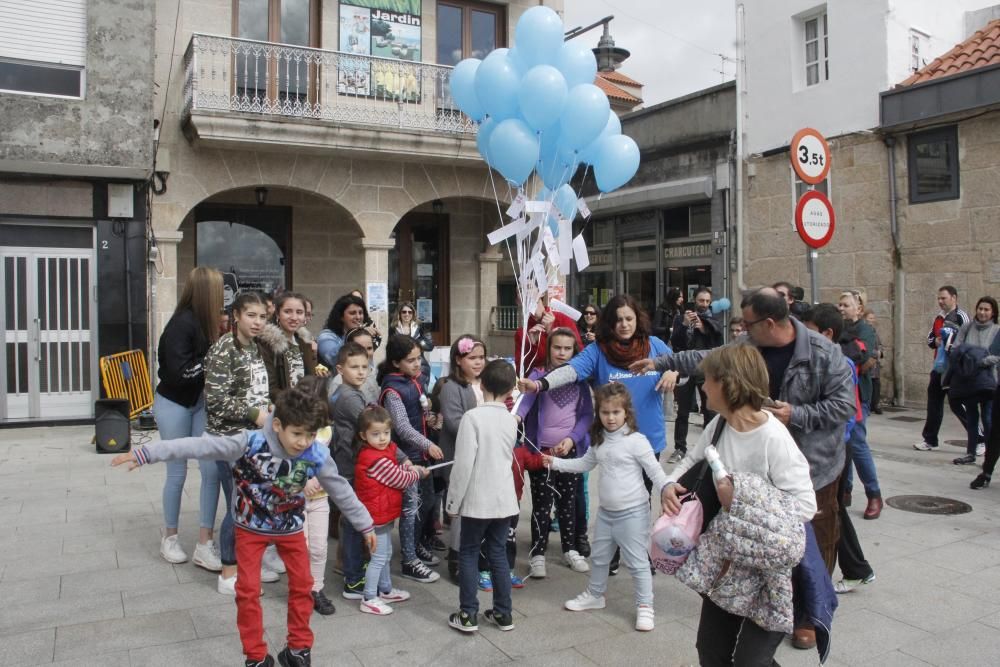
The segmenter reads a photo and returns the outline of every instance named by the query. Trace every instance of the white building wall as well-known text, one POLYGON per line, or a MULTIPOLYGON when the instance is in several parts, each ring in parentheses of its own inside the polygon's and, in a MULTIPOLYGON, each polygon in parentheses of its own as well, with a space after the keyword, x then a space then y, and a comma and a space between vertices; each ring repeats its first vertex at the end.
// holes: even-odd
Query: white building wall
POLYGON ((751 155, 787 145, 795 131, 808 125, 831 137, 878 126, 878 93, 890 88, 910 75, 910 28, 915 28, 929 35, 926 48, 928 62, 965 38, 963 24, 965 11, 991 6, 997 0, 830 0, 826 3, 810 0, 737 0, 736 5, 744 8, 746 75, 745 85, 746 153, 751 155), (811 86, 805 86, 805 49, 802 20, 826 9, 828 17, 830 78, 811 86))

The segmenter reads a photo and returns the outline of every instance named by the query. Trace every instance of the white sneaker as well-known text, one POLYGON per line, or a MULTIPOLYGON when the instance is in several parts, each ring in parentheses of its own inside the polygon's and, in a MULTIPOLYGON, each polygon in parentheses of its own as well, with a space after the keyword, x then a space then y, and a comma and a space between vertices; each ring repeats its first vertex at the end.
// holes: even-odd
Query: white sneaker
POLYGON ((928 444, 926 441, 921 441, 914 444, 913 447, 915 450, 922 451, 936 451, 939 447, 928 444))
POLYGON ((978 456, 982 456, 984 455, 986 451, 986 447, 985 443, 979 443, 976 447, 976 455, 978 456))
POLYGON ((386 602, 379 598, 375 598, 371 600, 366 600, 362 599, 360 603, 360 612, 378 615, 389 615, 395 610, 386 602))
POLYGON ((597 609, 603 609, 606 605, 606 601, 604 596, 595 597, 587 590, 586 590, 575 598, 564 603, 566 609, 572 611, 581 611, 597 609))
POLYGON ((590 571, 590 567, 586 559, 575 550, 571 550, 564 553, 564 558, 567 564, 573 571, 583 573, 590 571))
POLYGON ((530 568, 529 577, 534 578, 544 578, 547 576, 545 559, 544 555, 538 555, 530 557, 530 568))
POLYGON ((387 593, 379 593, 379 599, 388 603, 396 603, 405 601, 411 599, 411 594, 407 591, 393 588, 387 593))
POLYGON ((652 606, 643 604, 637 606, 637 612, 635 625, 635 629, 638 631, 646 632, 654 630, 654 610, 652 606))
POLYGON ((217 580, 217 592, 222 595, 235 596, 236 575, 225 579, 220 573, 217 580))
POLYGON ((203 544, 199 542, 196 546, 192 560, 193 564, 213 572, 221 572, 222 566, 219 553, 213 540, 210 540, 203 544))
POLYGON ((278 554, 276 547, 272 544, 267 547, 262 558, 262 566, 278 574, 282 574, 286 572, 286 566, 281 558, 278 554))
POLYGON ((279 573, 272 570, 262 565, 261 570, 261 583, 274 583, 279 581, 280 577, 279 573))
POLYGON ((179 543, 178 535, 172 535, 161 538, 160 554, 168 563, 178 564, 186 562, 189 558, 179 543))

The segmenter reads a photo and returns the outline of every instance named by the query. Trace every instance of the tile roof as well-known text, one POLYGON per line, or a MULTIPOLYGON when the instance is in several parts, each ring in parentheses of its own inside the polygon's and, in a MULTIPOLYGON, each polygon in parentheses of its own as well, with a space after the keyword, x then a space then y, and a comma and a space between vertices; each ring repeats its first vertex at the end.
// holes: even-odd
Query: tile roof
POLYGON ((641 87, 643 85, 630 77, 618 71, 613 71, 609 72, 599 72, 599 76, 612 82, 632 86, 637 86, 641 87))
POLYGON ((603 76, 604 72, 599 72, 594 84, 603 91, 609 98, 622 101, 633 104, 638 104, 642 103, 642 99, 624 90, 608 80, 603 76))
POLYGON ((1000 19, 992 21, 971 36, 900 83, 899 86, 907 86, 953 75, 986 66, 1000 64, 1000 19))

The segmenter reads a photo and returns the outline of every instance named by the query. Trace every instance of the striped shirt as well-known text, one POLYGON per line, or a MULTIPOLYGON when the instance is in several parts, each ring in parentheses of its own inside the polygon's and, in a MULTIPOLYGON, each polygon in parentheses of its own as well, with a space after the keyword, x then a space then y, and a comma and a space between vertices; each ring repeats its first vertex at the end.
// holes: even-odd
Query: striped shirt
POLYGON ((417 481, 420 477, 419 473, 415 470, 405 468, 387 458, 379 458, 366 471, 367 476, 374 480, 391 488, 398 489, 405 489, 417 481))

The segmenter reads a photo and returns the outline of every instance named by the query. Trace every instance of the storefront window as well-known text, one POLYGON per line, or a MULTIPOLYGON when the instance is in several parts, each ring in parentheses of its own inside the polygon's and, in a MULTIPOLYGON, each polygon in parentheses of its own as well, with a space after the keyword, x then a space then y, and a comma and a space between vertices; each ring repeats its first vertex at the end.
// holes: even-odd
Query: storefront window
POLYGON ((286 260, 290 242, 291 210, 285 207, 231 207, 201 206, 196 209, 196 265, 213 267, 223 272, 227 288, 225 305, 229 306, 236 292, 250 290, 272 293, 280 289, 290 288, 290 266, 286 260))
POLYGON ((598 220, 590 223, 582 231, 589 252, 590 266, 584 271, 576 274, 576 288, 578 307, 592 305, 603 308, 615 293, 614 272, 614 224, 613 220, 598 220))

